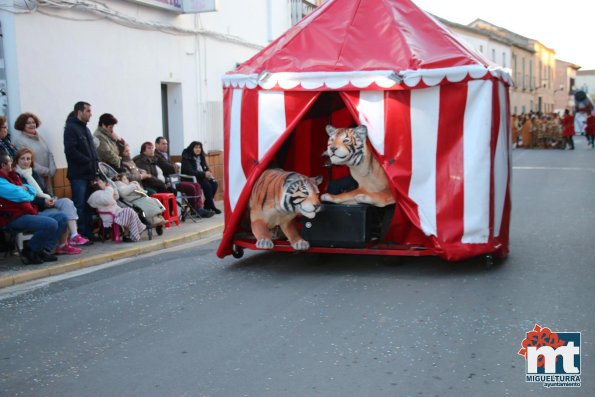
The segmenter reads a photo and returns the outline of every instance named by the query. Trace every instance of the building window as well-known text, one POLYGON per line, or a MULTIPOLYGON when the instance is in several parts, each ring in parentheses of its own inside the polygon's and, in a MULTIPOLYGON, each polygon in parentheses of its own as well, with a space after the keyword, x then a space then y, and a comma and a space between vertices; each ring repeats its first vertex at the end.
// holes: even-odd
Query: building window
POLYGON ((550 65, 547 65, 547 88, 551 88, 551 86, 552 70, 553 70, 550 65))
MULTIPOLYGON (((533 72, 533 60, 529 60, 529 80, 530 88, 531 90, 535 88, 533 72)), ((533 110, 533 107, 532 108, 533 110)))
POLYGON ((483 45, 481 45, 479 46, 480 52, 481 53, 483 54, 483 45))
POLYGON ((507 67, 507 63, 506 54, 504 51, 502 54, 502 67, 505 68, 507 67))
POLYGON ((539 75, 539 79, 540 85, 543 80, 543 74, 545 74, 545 70, 544 68, 542 73, 542 64, 540 60, 539 62, 539 67, 538 65, 539 75))
POLYGON ((495 49, 492 49, 492 55, 491 53, 492 61, 495 62, 496 62, 496 56, 495 49))
POLYGON ((523 90, 526 89, 526 65, 525 58, 523 58, 522 61, 522 86, 523 90))

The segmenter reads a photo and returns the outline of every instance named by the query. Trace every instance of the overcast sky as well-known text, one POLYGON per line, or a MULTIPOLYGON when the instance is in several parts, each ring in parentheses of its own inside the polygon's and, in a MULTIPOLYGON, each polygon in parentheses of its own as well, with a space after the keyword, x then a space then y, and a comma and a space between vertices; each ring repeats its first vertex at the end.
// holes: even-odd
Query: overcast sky
POLYGON ((499 0, 492 2, 477 0, 411 0, 419 7, 428 12, 448 20, 462 24, 467 24, 478 18, 482 19, 511 31, 539 41, 544 45, 556 51, 556 58, 579 65, 583 69, 595 69, 595 26, 592 22, 595 17, 595 0, 567 0, 555 3, 538 0, 499 0))

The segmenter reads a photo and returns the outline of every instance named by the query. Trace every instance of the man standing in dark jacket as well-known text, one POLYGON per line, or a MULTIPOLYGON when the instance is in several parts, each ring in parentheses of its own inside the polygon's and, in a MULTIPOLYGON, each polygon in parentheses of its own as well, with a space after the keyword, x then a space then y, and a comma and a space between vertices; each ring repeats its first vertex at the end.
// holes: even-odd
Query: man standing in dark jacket
POLYGON ((64 149, 68 167, 67 176, 71 183, 72 199, 77 209, 78 217, 78 232, 89 240, 91 236, 91 210, 87 203, 89 195, 89 183, 94 180, 98 170, 98 156, 90 130, 86 127, 92 115, 90 104, 85 102, 77 102, 74 106, 74 110, 69 115, 66 121, 64 133, 64 149))

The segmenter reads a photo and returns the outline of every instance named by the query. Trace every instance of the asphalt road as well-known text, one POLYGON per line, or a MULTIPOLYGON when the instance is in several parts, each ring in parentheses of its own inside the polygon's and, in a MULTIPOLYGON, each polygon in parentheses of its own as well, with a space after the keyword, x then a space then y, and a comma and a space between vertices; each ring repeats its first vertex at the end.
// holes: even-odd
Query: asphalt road
POLYGON ((8 294, 0 292, 0 396, 452 396, 595 396, 595 366, 593 351, 595 336, 595 151, 586 148, 583 138, 578 138, 576 151, 513 151, 513 211, 510 255, 505 262, 487 270, 480 259, 448 264, 436 258, 407 258, 247 252, 242 260, 215 258, 216 242, 130 260, 116 266, 8 294), (517 354, 525 335, 536 323, 555 331, 581 332, 581 387, 571 389, 545 388, 539 383, 525 382, 525 359, 517 354))

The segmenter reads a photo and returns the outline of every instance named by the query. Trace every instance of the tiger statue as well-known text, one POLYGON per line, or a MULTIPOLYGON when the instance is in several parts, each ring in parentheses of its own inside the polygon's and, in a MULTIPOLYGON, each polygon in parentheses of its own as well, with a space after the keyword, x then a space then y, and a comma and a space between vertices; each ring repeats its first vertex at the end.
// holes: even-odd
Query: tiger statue
POLYGON ((326 193, 321 196, 321 200, 335 203, 352 204, 362 203, 382 207, 395 203, 395 199, 392 195, 387 178, 381 166, 374 157, 369 147, 366 143, 367 127, 363 125, 353 128, 337 128, 327 124, 326 131, 329 136, 326 154, 330 159, 332 164, 348 166, 352 177, 357 181, 359 187, 354 190, 336 195, 326 193))
POLYGON ((322 177, 310 178, 295 172, 288 172, 281 169, 270 169, 263 172, 253 187, 249 201, 251 229, 257 240, 256 247, 262 249, 272 249, 273 245, 271 228, 279 226, 291 244, 292 248, 297 251, 310 249, 309 243, 301 238, 295 224, 295 218, 300 214, 311 220, 321 208, 318 185, 322 182, 322 177))

